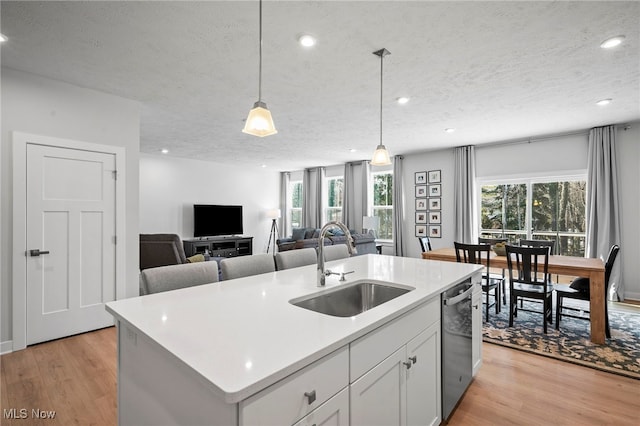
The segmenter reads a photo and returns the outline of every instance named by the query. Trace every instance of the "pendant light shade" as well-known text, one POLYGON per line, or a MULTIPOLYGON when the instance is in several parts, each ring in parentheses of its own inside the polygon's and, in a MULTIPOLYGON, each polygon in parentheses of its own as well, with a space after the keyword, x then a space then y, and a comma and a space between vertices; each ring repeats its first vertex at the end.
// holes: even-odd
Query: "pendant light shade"
POLYGON ((254 108, 250 110, 243 132, 252 135, 262 137, 272 135, 277 133, 273 121, 271 114, 264 102, 258 101, 254 104, 254 108))
POLYGON ((271 114, 266 105, 261 98, 262 68, 262 0, 260 0, 259 3, 259 80, 258 101, 254 102, 254 107, 250 111, 245 123, 245 127, 242 131, 245 133, 256 136, 261 137, 272 135, 277 133, 271 114))
POLYGON ((384 145, 381 144, 377 146, 372 158, 371 165, 377 166, 390 165, 391 161, 388 151, 384 145))
POLYGON ((371 161, 371 165, 376 166, 383 166, 390 165, 391 161, 389 153, 385 147, 382 142, 382 116, 383 94, 383 57, 391 53, 386 49, 384 48, 372 53, 380 57, 380 119, 380 141, 376 148, 371 161))

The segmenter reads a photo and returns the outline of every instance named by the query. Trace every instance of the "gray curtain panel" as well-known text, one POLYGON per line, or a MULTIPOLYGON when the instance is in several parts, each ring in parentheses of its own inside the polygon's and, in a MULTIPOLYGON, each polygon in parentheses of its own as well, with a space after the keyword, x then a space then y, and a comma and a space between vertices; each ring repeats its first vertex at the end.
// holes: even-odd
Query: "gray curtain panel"
MULTIPOLYGON (((588 138, 587 193, 587 207, 586 218, 587 222, 586 239, 586 256, 606 258, 610 248, 614 244, 620 244, 621 237, 616 152, 616 130, 614 126, 605 126, 591 129, 588 138)), ((623 263, 619 255, 611 274, 609 282, 610 286, 608 300, 624 300, 624 286, 620 279, 621 263, 623 263)))
POLYGON ((454 148, 454 241, 470 244, 477 243, 478 232, 476 208, 476 200, 475 177, 476 173, 475 166, 475 148, 473 145, 454 148))
POLYGON ((280 230, 280 234, 284 237, 288 235, 288 231, 290 224, 290 218, 288 214, 290 206, 290 196, 289 192, 290 178, 290 172, 281 172, 280 187, 280 207, 281 213, 280 230))
POLYGON ((325 174, 325 170, 322 166, 317 168, 307 169, 304 170, 303 179, 303 222, 305 227, 312 227, 319 228, 323 226, 322 201, 323 194, 322 190, 325 174))
POLYGON ((404 225, 404 208, 403 173, 403 161, 404 157, 395 155, 393 159, 393 230, 394 252, 396 256, 403 256, 405 251, 404 233, 403 229, 404 225))
POLYGON ((343 208, 343 215, 342 213, 343 222, 349 229, 353 229, 359 232, 362 228, 362 224, 363 216, 368 216, 368 210, 369 203, 368 199, 369 187, 370 166, 369 161, 365 160, 361 162, 351 162, 345 164, 344 177, 343 208))

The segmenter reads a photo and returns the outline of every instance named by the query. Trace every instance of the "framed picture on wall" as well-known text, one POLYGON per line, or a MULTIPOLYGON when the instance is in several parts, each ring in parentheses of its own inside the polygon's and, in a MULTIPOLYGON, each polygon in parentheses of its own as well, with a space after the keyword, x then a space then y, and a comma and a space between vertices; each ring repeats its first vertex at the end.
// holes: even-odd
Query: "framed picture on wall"
POLYGON ((415 188, 415 196, 418 197, 427 197, 427 185, 416 185, 415 188))
POLYGON ((429 211, 428 214, 428 223, 431 224, 441 224, 441 212, 439 211, 429 211))
POLYGON ((425 211, 423 212, 416 212, 415 215, 415 223, 418 224, 426 224, 427 222, 427 212, 425 211))
POLYGON ((441 171, 439 170, 433 170, 428 172, 428 183, 440 183, 441 181, 441 171))
POLYGON ((437 197, 439 198, 429 198, 428 201, 428 209, 431 210, 441 210, 441 198, 437 197))
POLYGON ((434 184, 428 186, 429 193, 429 197, 440 197, 441 195, 441 184, 434 184))
POLYGON ((414 182, 416 185, 425 184, 427 183, 427 172, 415 172, 415 182, 414 182))
POLYGON ((429 228, 429 237, 432 238, 441 238, 441 225, 430 225, 429 228))
POLYGON ((427 236, 427 226, 425 225, 416 225, 415 228, 415 236, 418 237, 423 237, 427 236))
POLYGON ((421 198, 415 200, 415 210, 419 211, 424 210, 426 211, 427 209, 427 200, 423 198, 421 198))

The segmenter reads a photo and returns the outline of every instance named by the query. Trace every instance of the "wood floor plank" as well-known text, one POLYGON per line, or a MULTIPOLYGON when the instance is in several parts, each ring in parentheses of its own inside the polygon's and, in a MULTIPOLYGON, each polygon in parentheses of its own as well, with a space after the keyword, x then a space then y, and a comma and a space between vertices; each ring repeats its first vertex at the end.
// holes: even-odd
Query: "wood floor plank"
MULTIPOLYGON (((521 425, 527 426, 544 424, 565 425, 637 425, 640 417, 640 381, 544 357, 485 343, 483 347, 483 365, 448 423, 452 426, 521 425)), ((26 349, 0 357, 1 381, 1 408, 37 408, 57 411, 54 419, 36 419, 22 420, 0 419, 1 425, 83 425, 109 426, 117 424, 116 351, 116 336, 115 327, 32 346, 26 349)))

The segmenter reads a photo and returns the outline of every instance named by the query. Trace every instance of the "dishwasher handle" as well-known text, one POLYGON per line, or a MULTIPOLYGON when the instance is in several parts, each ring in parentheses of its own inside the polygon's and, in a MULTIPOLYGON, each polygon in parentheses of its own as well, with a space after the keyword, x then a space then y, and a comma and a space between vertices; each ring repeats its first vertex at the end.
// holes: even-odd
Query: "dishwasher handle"
POLYGON ((467 298, 472 294, 474 286, 470 286, 469 288, 462 293, 453 297, 447 298, 443 298, 443 305, 447 306, 450 305, 454 305, 467 298))

